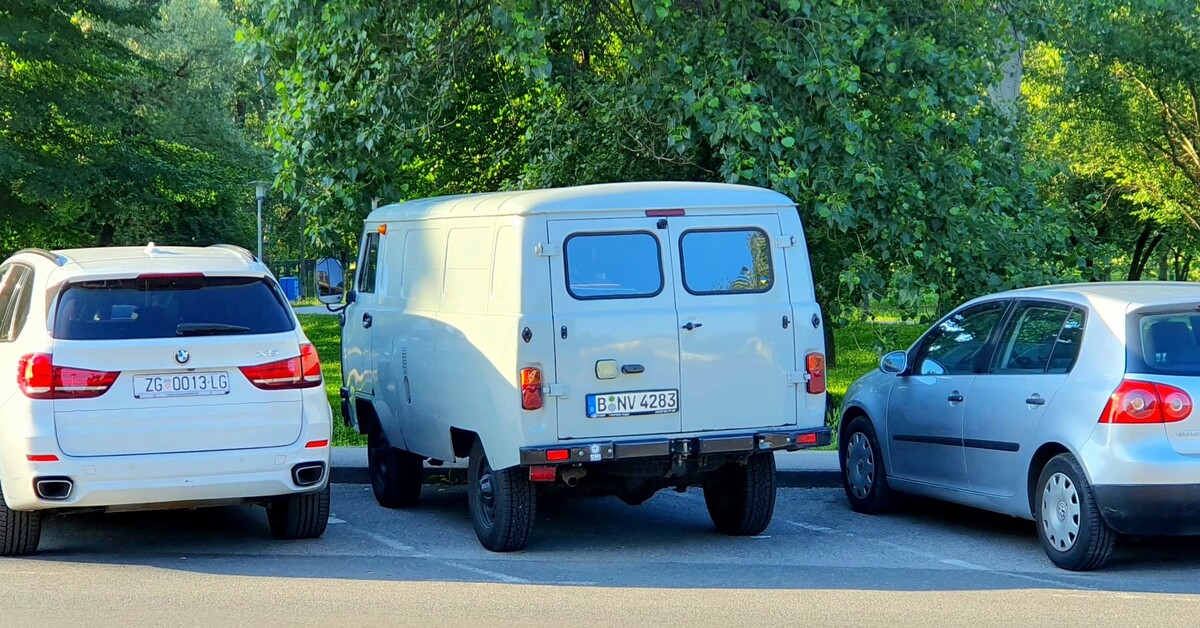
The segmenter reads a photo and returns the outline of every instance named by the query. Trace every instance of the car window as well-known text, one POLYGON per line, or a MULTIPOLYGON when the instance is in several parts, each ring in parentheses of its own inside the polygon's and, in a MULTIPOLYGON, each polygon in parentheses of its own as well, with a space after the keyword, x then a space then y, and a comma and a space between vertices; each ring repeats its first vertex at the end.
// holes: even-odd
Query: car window
POLYGON ((14 266, 0 268, 0 342, 7 342, 15 339, 16 312, 19 296, 18 285, 23 274, 21 268, 14 266))
POLYGON ((363 259, 358 278, 358 293, 374 293, 376 288, 376 280, 380 233, 368 233, 363 244, 363 259))
POLYGON ((629 233, 576 234, 568 237, 565 244, 564 259, 569 295, 578 300, 651 297, 661 293, 663 286, 663 275, 659 242, 653 234, 646 232, 627 232, 629 233))
POLYGON ((915 362, 916 366, 915 373, 923 375, 960 375, 976 373, 981 366, 986 367, 984 352, 988 344, 988 339, 999 322, 1007 306, 1008 301, 992 301, 975 305, 955 313, 948 317, 931 330, 919 347, 915 362))
POLYGON ((1168 375, 1200 376, 1200 315, 1194 308, 1189 311, 1164 312, 1134 316, 1134 328, 1130 338, 1129 356, 1127 367, 1128 372, 1168 375))
POLYGON ((75 282, 68 284, 60 296, 54 319, 54 337, 67 340, 93 340, 138 339, 206 335, 270 334, 292 331, 294 327, 286 302, 278 289, 269 280, 258 277, 221 277, 183 276, 75 282))
POLYGON ((1058 337, 1047 368, 1047 373, 1056 374, 1069 373, 1077 361, 1081 347, 1085 325, 1085 316, 1082 310, 1076 308, 1071 311, 1058 337))
POLYGON ((1046 372, 1068 317, 1072 310, 1071 306, 1048 303, 1021 303, 1011 318, 998 344, 992 373, 1001 374, 1041 374, 1046 372))
POLYGON ((756 228, 713 230, 696 230, 684 232, 680 239, 682 273, 684 286, 690 293, 700 295, 767 292, 771 289, 773 282, 770 242, 766 233, 756 228))

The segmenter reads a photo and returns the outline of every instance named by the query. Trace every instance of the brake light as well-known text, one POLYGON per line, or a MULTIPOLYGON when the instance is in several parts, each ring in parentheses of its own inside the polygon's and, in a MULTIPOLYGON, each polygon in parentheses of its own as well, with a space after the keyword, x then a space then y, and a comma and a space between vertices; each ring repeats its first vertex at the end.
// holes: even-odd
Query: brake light
POLYGON ((98 371, 53 365, 53 355, 40 353, 22 356, 18 362, 17 383, 22 392, 30 399, 78 399, 99 397, 108 391, 119 376, 119 372, 98 371))
POLYGON ((265 390, 300 389, 318 386, 322 383, 321 367, 316 349, 309 343, 300 346, 301 356, 254 366, 243 367, 239 369, 255 387, 265 390))
POLYGON ((140 274, 135 278, 138 280, 158 280, 181 279, 190 279, 205 278, 204 273, 198 272, 185 272, 183 273, 146 273, 140 274))
POLYGON ((659 210, 648 210, 644 212, 647 217, 672 217, 685 216, 686 214, 685 209, 661 209, 659 210))
POLYGON ((570 449, 557 449, 555 450, 550 450, 546 451, 546 461, 567 461, 570 457, 570 449))
POLYGON ((806 372, 808 376, 808 380, 806 386, 807 392, 811 394, 818 394, 826 392, 826 377, 825 360, 823 354, 814 352, 806 355, 806 372))
POLYGON ((543 408, 542 383, 542 375, 539 368, 523 368, 520 373, 522 409, 526 410, 537 410, 543 408))
POLYGON ((1189 416, 1193 407, 1193 401, 1185 391, 1170 385, 1132 380, 1124 380, 1110 397, 1100 418, 1100 423, 1127 424, 1142 424, 1165 423, 1181 421, 1189 416))

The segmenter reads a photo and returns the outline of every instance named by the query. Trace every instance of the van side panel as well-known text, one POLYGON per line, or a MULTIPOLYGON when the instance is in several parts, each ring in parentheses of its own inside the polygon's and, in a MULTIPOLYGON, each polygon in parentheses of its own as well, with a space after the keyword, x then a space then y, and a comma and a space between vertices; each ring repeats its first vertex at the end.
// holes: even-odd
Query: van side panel
MULTIPOLYGON (((795 236, 794 245, 784 249, 787 272, 791 286, 791 294, 796 347, 797 370, 804 372, 806 356, 811 353, 825 354, 823 325, 828 323, 821 318, 820 309, 816 301, 811 265, 802 225, 798 212, 793 207, 781 211, 782 234, 795 236), (814 316, 818 323, 817 327, 813 325, 814 316)), ((824 425, 826 409, 826 393, 808 394, 806 385, 802 383, 796 388, 799 427, 818 427, 824 425)))

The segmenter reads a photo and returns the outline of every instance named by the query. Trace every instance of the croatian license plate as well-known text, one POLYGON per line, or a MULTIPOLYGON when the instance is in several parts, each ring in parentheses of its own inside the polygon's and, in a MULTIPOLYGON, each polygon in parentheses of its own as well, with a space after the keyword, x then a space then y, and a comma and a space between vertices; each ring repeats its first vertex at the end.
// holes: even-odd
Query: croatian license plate
POLYGON ((135 398, 179 397, 221 395, 229 394, 229 372, 198 372, 190 373, 135 375, 133 379, 135 398))
POLYGON ((587 417, 594 418, 621 417, 638 415, 672 413, 678 411, 678 399, 679 395, 677 390, 655 390, 649 391, 596 394, 586 395, 587 417))

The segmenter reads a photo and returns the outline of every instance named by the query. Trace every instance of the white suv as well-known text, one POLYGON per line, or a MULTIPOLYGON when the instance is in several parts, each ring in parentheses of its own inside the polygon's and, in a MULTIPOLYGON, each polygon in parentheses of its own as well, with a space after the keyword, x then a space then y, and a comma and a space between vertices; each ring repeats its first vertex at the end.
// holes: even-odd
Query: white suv
POLYGON ((52 251, 24 250, 0 264, 0 368, 11 374, 0 379, 0 556, 35 552, 40 537, 40 515, 48 511, 189 508, 251 502, 266 505, 272 534, 285 540, 321 536, 328 521, 331 411, 324 389, 319 361, 269 270, 245 250, 227 245, 202 248, 158 247, 52 251))

